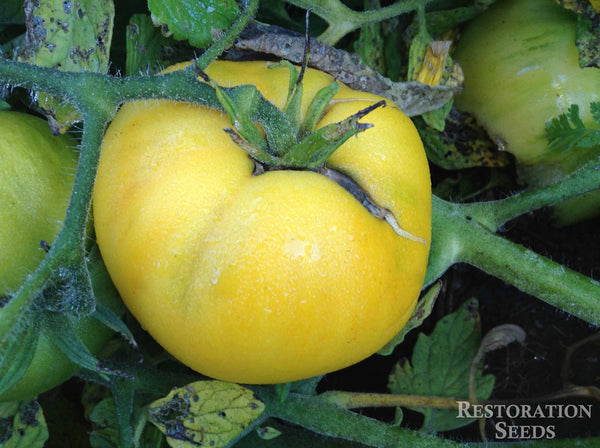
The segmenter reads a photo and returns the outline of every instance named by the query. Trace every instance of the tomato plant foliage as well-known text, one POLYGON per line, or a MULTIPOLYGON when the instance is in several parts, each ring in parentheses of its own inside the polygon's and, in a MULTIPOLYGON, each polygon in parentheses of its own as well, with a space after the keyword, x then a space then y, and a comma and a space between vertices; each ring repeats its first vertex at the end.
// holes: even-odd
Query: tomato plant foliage
MULTIPOLYGON (((600 321, 597 222, 587 199, 600 186, 600 111, 597 88, 571 81, 582 73, 597 80, 598 11, 594 2, 492 1, 462 2, 264 0, 232 1, 6 1, 0 5, 0 78, 5 111, 0 112, 2 220, 0 224, 0 445, 67 446, 58 421, 73 420, 91 447, 238 446, 461 446, 460 440, 498 439, 493 421, 457 419, 457 401, 479 404, 541 400, 596 406, 598 380, 593 368, 594 331, 600 321), (569 50, 570 71, 552 85, 579 88, 577 102, 559 91, 560 107, 540 117, 519 114, 548 96, 512 82, 526 78, 532 87, 543 88, 524 67, 473 94, 490 77, 511 71, 488 59, 505 50, 522 62, 548 46, 532 43, 534 37, 569 50), (569 161, 569 169, 539 162, 532 168, 546 180, 523 186, 524 155, 511 160, 497 123, 517 119, 510 131, 535 131, 535 145, 519 145, 569 161), (498 51, 464 50, 467 42, 486 42, 484 32, 509 29, 509 19, 493 24, 510 7, 535 9, 535 20, 522 22, 498 51), (511 99, 513 111, 489 122, 459 110, 470 96, 485 103, 492 96, 511 99), (496 336, 508 327, 517 332, 500 342, 481 338, 481 331, 496 336), (559 203, 571 219, 565 220, 542 209, 559 203), (585 235, 585 247, 574 239, 585 235)), ((555 420, 557 440, 541 440, 540 447, 598 443, 597 424, 555 420)), ((516 426, 547 425, 547 421, 516 422, 516 426)))

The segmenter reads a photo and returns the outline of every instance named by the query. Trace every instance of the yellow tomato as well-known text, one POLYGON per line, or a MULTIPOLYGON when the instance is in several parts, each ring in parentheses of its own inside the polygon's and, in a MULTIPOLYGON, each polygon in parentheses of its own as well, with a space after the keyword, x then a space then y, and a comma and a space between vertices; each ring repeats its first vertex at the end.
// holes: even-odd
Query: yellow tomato
MULTIPOLYGON (((388 222, 371 215, 347 190, 315 171, 276 170, 253 176, 255 163, 222 129, 232 125, 223 113, 192 104, 163 101, 147 101, 124 104, 105 135, 94 196, 94 214, 98 243, 111 276, 129 309, 146 329, 167 351, 196 371, 221 380, 245 383, 274 383, 302 379, 339 369, 357 362, 377 351, 404 326, 415 306, 425 275, 430 240, 431 194, 428 167, 422 144, 410 119, 392 105, 374 111, 362 120, 375 126, 344 143, 328 160, 328 166, 352 177, 379 206, 390 211, 404 232, 396 233, 388 222)), ((222 86, 253 84, 279 108, 285 104, 290 73, 286 67, 268 68, 266 62, 218 62, 213 62, 206 72, 222 86)), ((382 98, 342 86, 318 127, 341 120, 382 98)), ((304 78, 303 114, 315 93, 332 82, 332 77, 310 68, 304 78)))

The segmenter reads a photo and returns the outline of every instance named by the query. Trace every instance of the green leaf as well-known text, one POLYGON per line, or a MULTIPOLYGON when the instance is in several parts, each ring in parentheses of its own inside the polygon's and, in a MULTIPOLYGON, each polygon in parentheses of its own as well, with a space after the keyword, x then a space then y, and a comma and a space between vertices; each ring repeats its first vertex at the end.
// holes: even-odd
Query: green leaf
POLYGON ((406 324, 398 334, 381 349, 378 352, 378 354, 386 356, 391 354, 396 346, 403 342, 406 335, 415 328, 419 327, 422 323, 430 314, 441 289, 441 282, 436 282, 425 294, 418 302, 411 316, 406 324))
POLYGON ((23 24, 25 21, 25 16, 23 6, 23 0, 3 0, 0 3, 0 25, 4 25, 23 24))
POLYGON ((149 407, 150 421, 158 427, 166 436, 170 447, 189 448, 200 445, 221 448, 226 446, 255 420, 260 416, 264 409, 264 404, 255 397, 252 391, 236 384, 217 381, 199 381, 173 390, 167 396, 152 403, 149 407))
POLYGON ((95 311, 92 313, 92 317, 96 319, 114 331, 119 333, 129 344, 133 349, 138 350, 138 346, 133 335, 130 330, 117 314, 108 307, 100 303, 96 302, 95 311))
POLYGON ((577 148, 589 148, 600 145, 600 102, 591 103, 590 108, 592 115, 598 126, 596 127, 586 127, 580 116, 579 106, 575 104, 571 105, 566 113, 552 119, 546 123, 546 128, 548 145, 551 151, 564 152, 577 148))
MULTIPOLYGON (((358 38, 354 43, 354 50, 368 66, 382 74, 385 73, 384 46, 384 38, 382 32, 382 24, 378 22, 374 22, 365 25, 360 28, 360 32, 358 38)), ((365 10, 380 9, 381 7, 380 0, 364 0, 364 6, 365 10)))
POLYGON ((115 405, 117 423, 119 430, 119 448, 133 448, 133 427, 132 420, 134 405, 134 382, 133 378, 126 378, 112 377, 111 387, 115 405))
POLYGON ((101 401, 95 406, 90 414, 90 420, 94 425, 95 429, 90 434, 90 441, 92 448, 114 448, 118 446, 119 440, 119 433, 117 421, 117 414, 114 400, 111 396, 101 401))
MULTIPOLYGON (((50 0, 39 1, 25 0, 27 36, 28 45, 23 54, 23 60, 41 66, 54 68, 59 70, 80 72, 87 71, 106 73, 108 69, 109 55, 113 29, 114 7, 112 0, 80 0, 76 1, 50 0)), ((62 98, 58 98, 39 92, 37 99, 39 105, 47 117, 54 133, 63 133, 74 123, 82 120, 79 112, 62 98)))
POLYGON ((126 74, 129 76, 143 74, 154 74, 170 62, 165 59, 165 49, 170 46, 172 40, 162 35, 159 29, 154 26, 150 17, 144 14, 133 14, 127 27, 126 46, 126 74))
POLYGON ((576 44, 579 50, 579 57, 578 61, 581 68, 589 67, 600 68, 600 31, 599 18, 598 14, 594 19, 581 15, 578 16, 576 36, 576 44))
MULTIPOLYGON (((115 403, 116 393, 113 397, 109 397, 102 400, 96 404, 90 414, 89 418, 93 425, 94 430, 90 432, 90 443, 92 448, 125 448, 131 446, 146 448, 158 448, 163 446, 164 435, 153 425, 146 425, 146 408, 132 407, 127 418, 129 420, 125 423, 128 427, 125 431, 122 424, 118 423, 121 419, 118 409, 119 405, 115 403), (132 426, 136 426, 134 435, 132 426)), ((119 398, 120 401, 126 402, 130 398, 119 398)), ((129 397, 131 396, 130 392, 125 391, 125 395, 129 397)))
POLYGON ((438 166, 447 170, 453 170, 480 166, 489 167, 505 167, 511 163, 511 155, 505 151, 498 150, 498 145, 492 141, 485 130, 471 115, 459 111, 452 107, 445 121, 442 133, 425 124, 421 118, 416 118, 414 122, 423 141, 428 160, 438 166))
MULTIPOLYGON (((389 388, 392 393, 448 397, 460 399, 469 399, 469 375, 472 361, 478 352, 481 341, 480 321, 477 311, 477 301, 473 299, 466 302, 455 312, 441 319, 430 336, 420 334, 414 349, 411 361, 397 365, 389 380, 389 388)), ((475 419, 457 419, 457 411, 426 408, 413 408, 424 415, 423 430, 429 432, 445 431, 461 427, 470 423, 475 419)), ((491 393, 494 382, 493 375, 483 375, 479 366, 476 373, 476 394, 479 399, 487 399, 491 393)))
POLYGON ((33 318, 31 313, 26 313, 21 318, 16 329, 14 327, 5 334, 0 342, 0 393, 3 393, 15 384, 23 377, 33 358, 39 341, 39 333, 37 329, 33 324, 33 318))
POLYGON ((73 317, 66 312, 56 312, 48 311, 40 314, 40 323, 42 331, 48 340, 52 341, 69 359, 78 365, 89 370, 95 371, 102 375, 98 360, 91 354, 89 350, 81 340, 74 332, 73 317))
POLYGON ((278 430, 270 426, 265 426, 267 427, 262 427, 257 429, 256 432, 259 437, 264 440, 271 440, 278 437, 282 434, 281 431, 278 430))
POLYGON ((49 437, 47 426, 41 407, 37 401, 24 402, 6 402, 0 403, 0 446, 3 448, 42 448, 49 437))
POLYGON ((188 40, 192 46, 204 49, 214 42, 211 33, 215 30, 226 30, 235 20, 239 14, 239 8, 234 0, 148 0, 148 6, 152 15, 152 20, 156 26, 160 26, 166 36, 172 36, 178 40, 188 40))

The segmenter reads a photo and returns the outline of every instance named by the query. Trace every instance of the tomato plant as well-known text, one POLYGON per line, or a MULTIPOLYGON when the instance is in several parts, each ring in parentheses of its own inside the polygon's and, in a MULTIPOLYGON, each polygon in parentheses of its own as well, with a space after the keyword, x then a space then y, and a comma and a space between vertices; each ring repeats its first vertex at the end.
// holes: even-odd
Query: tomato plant
MULTIPOLYGON (((4 319, 5 307, 13 294, 37 266, 45 256, 45 247, 52 245, 61 228, 66 212, 77 162, 76 141, 67 135, 55 137, 43 119, 19 112, 1 111, 0 116, 0 147, 2 162, 0 189, 3 207, 0 211, 0 239, 2 250, 0 261, 2 306, 0 310, 0 321, 4 319)), ((8 401, 29 399, 64 382, 80 369, 44 334, 40 334, 32 360, 20 380, 0 394, 0 401, 8 401)), ((120 301, 100 260, 95 258, 90 264, 92 279, 100 303, 119 310, 120 301)), ((113 332, 93 318, 77 321, 76 330, 90 350, 95 353, 100 350, 113 332)), ((29 331, 40 332, 39 328, 33 327, 29 331)))
MULTIPOLYGON (((414 308, 425 274, 430 237, 430 182, 424 150, 412 122, 392 105, 370 113, 366 117, 373 127, 348 140, 328 160, 328 166, 352 176, 377 204, 391 211, 407 235, 398 235, 386 220, 373 216, 353 195, 329 178, 314 171, 279 170, 253 175, 257 168, 248 155, 223 132, 230 120, 215 110, 183 103, 140 102, 124 105, 111 124, 104 139, 95 191, 94 210, 97 239, 110 273, 130 310, 150 333, 174 356, 203 374, 223 380, 247 383, 275 383, 307 378, 345 367, 373 354, 401 330, 414 308)), ((269 68, 266 62, 215 62, 208 67, 207 74, 221 85, 234 86, 251 82, 277 107, 285 107, 290 74, 288 67, 269 68)), ((382 99, 341 86, 317 128, 339 121, 382 99)), ((317 91, 332 84, 332 77, 308 68, 303 79, 304 112, 317 91)))
MULTIPOLYGON (((597 443, 596 407, 579 419, 478 419, 477 410, 504 400, 512 409, 542 403, 586 410, 596 405, 595 330, 600 320, 595 221, 558 231, 547 221, 541 209, 599 189, 598 155, 555 183, 522 187, 513 170, 494 159, 490 142, 472 141, 484 136, 452 108, 460 89, 474 80, 455 63, 450 40, 494 2, 339 1, 292 0, 117 2, 106 0, 25 2, 8 0, 0 8, 0 78, 5 101, 15 109, 33 109, 47 117, 54 134, 74 130, 80 148, 67 210, 55 240, 45 242, 24 278, 3 294, 0 324, 0 392, 22 380, 26 386, 37 384, 26 372, 44 339, 81 368, 77 379, 39 398, 41 403, 0 402, 0 441, 15 445, 42 446, 45 413, 53 445, 88 442, 92 447, 237 446, 466 446, 481 438, 488 447, 507 436, 532 439, 531 427, 544 426, 544 440, 527 444, 552 447, 597 443), (98 258, 91 218, 95 218, 99 241, 111 275, 131 309, 122 320, 102 304, 102 288, 94 279, 98 258), (84 343, 91 326, 98 321, 126 337, 114 340, 99 360, 84 343), (419 139, 407 116, 413 118, 431 157, 433 196, 419 139), (402 327, 401 331, 375 355, 364 359, 402 327), (278 384, 238 385, 220 379, 278 384), (161 68, 194 59, 159 75, 161 68)), ((553 116, 547 129, 551 147, 564 141, 578 150, 598 140, 598 127, 569 105, 553 116)), ((580 57, 594 64, 598 20, 594 2, 558 2, 577 12, 575 43, 580 57)), ((592 120, 598 121, 598 103, 591 104, 592 120)))

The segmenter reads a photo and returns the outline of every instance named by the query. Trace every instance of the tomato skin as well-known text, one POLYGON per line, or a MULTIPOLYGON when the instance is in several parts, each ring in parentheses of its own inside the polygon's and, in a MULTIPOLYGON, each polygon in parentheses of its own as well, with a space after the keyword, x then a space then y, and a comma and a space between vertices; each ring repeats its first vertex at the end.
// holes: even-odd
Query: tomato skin
MULTIPOLYGON (((76 141, 66 135, 55 137, 44 120, 27 114, 8 111, 0 111, 0 158, 2 162, 0 173, 0 196, 3 206, 0 210, 0 242, 3 249, 0 253, 0 295, 8 296, 19 287, 45 256, 45 251, 39 246, 42 239, 51 245, 61 228, 71 193, 77 161, 76 141)), ((23 378, 0 396, 0 401, 16 401, 30 399, 64 382, 80 369, 68 359, 42 333, 32 361, 23 378)), ((99 301, 117 312, 124 309, 102 263, 98 262, 90 265, 93 286, 99 301)), ((93 354, 98 352, 113 332, 89 317, 75 322, 76 332, 93 354)), ((0 320, 4 311, 0 307, 0 320)), ((34 327, 30 331, 40 331, 34 327)))
MULTIPOLYGON (((306 378, 346 367, 374 353, 398 332, 410 316, 423 284, 430 240, 431 194, 427 163, 421 142, 411 121, 392 106, 374 112, 363 120, 376 126, 343 144, 327 164, 352 175, 377 203, 393 212, 403 229, 426 242, 399 237, 386 222, 371 215, 353 196, 331 180, 312 171, 279 170, 253 176, 254 162, 221 130, 231 124, 222 113, 195 105, 162 101, 148 101, 125 104, 110 125, 104 140, 94 195, 94 215, 98 242, 109 271, 128 308, 162 346, 181 361, 201 373, 221 380, 245 383, 276 383, 306 378)), ((206 72, 222 86, 255 83, 264 96, 280 108, 285 104, 289 75, 287 67, 267 68, 267 62, 218 62, 210 65, 206 72)), ((346 117, 381 98, 342 87, 320 126, 346 117)), ((309 69, 304 77, 304 112, 312 95, 333 81, 328 75, 309 69)))

